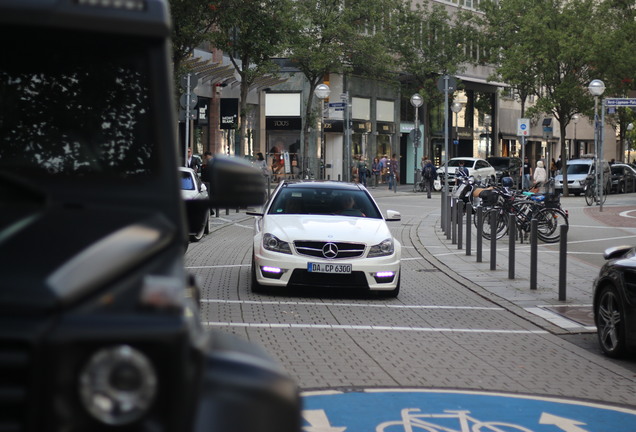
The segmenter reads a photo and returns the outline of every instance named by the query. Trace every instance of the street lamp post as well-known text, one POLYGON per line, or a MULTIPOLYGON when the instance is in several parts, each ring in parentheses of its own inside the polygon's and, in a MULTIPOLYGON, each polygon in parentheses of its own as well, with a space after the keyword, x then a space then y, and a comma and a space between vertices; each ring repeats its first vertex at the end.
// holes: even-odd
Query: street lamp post
POLYGON ((325 166, 325 135, 324 131, 325 121, 325 105, 324 107, 325 99, 330 95, 330 88, 327 84, 321 83, 316 86, 315 91, 316 96, 320 99, 321 103, 321 113, 320 117, 321 121, 321 151, 320 160, 321 164, 320 169, 320 178, 323 179, 325 178, 324 168, 325 166))
MULTIPOLYGON (((457 145, 459 144, 458 125, 458 115, 461 110, 462 110, 463 106, 463 104, 459 102, 454 102, 451 106, 451 111, 455 113, 455 140, 452 142, 457 145)), ((457 148, 455 148, 455 154, 457 157, 457 148)))
POLYGON ((420 140, 419 117, 419 108, 423 103, 423 97, 418 93, 416 93, 411 96, 410 101, 411 105, 415 108, 414 129, 415 131, 413 135, 414 159, 414 182, 417 182, 416 174, 417 172, 417 149, 419 146, 420 140))
POLYGON ((492 123, 492 119, 490 115, 486 114, 484 116, 484 125, 486 128, 486 158, 487 158, 489 154, 490 140, 490 127, 492 123))
MULTIPOLYGON (((573 145, 571 151, 574 152, 579 153, 579 151, 577 143, 577 125, 579 121, 580 118, 578 114, 574 114, 572 118, 574 125, 574 136, 573 145)), ((562 164, 566 163, 562 160, 562 164)), ((567 153, 565 157, 569 156, 567 153)))
POLYGON ((603 196, 602 198, 603 189, 602 185, 603 179, 603 175, 602 170, 600 170, 601 165, 600 160, 603 154, 599 154, 601 137, 600 134, 600 128, 598 116, 598 98, 602 95, 605 90, 605 86, 602 80, 595 79, 589 84, 588 89, 594 97, 594 125, 595 165, 595 172, 598 179, 596 186, 597 188, 597 196, 599 200, 600 212, 602 209, 603 196))
POLYGON ((628 134, 627 141, 627 159, 626 163, 630 164, 630 154, 632 141, 631 138, 631 133, 634 127, 633 123, 629 123, 626 128, 629 135, 628 134))

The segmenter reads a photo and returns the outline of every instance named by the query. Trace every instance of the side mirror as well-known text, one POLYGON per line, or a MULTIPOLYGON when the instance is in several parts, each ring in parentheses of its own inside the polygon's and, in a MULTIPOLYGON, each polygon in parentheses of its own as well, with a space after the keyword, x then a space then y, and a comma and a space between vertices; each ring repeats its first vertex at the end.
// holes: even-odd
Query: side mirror
POLYGON ((209 204, 211 208, 234 208, 263 205, 266 197, 265 188, 265 178, 261 170, 255 168, 248 162, 238 158, 223 156, 215 156, 209 163, 206 178, 201 179, 209 184, 209 204))
POLYGON ((387 216, 385 219, 385 221, 401 221, 401 213, 397 211, 393 210, 387 210, 387 216))

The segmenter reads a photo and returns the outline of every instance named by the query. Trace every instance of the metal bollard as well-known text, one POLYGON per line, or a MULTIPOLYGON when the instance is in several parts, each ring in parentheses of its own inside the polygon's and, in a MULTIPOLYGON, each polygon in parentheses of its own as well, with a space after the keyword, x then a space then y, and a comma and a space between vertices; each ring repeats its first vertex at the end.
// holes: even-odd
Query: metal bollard
POLYGON ((441 195, 441 220, 440 218, 442 232, 446 233, 446 227, 445 222, 446 214, 445 201, 446 203, 445 196, 446 198, 445 192, 446 191, 442 190, 441 195))
POLYGON ((471 233, 471 228, 472 230, 471 223, 471 217, 473 212, 473 208, 471 204, 469 203, 466 207, 466 255, 469 256, 471 255, 471 240, 472 242, 471 233))
POLYGON ((458 210, 458 200, 454 198, 451 201, 452 205, 451 216, 451 232, 452 244, 456 244, 457 242, 457 232, 458 210))
POLYGON ((482 253, 483 219, 484 215, 483 214, 483 209, 480 205, 477 210, 477 234, 476 257, 476 262, 482 262, 482 253))
POLYGON ((447 194, 445 202, 446 209, 445 211, 446 217, 445 222, 446 226, 444 232, 446 233, 447 239, 450 239, 451 231, 451 202, 452 196, 447 194))
POLYGON ((461 250, 463 241, 462 235, 463 233, 463 216, 465 207, 465 203, 461 200, 458 201, 457 218, 457 249, 461 250))
POLYGON ((452 198, 449 196, 447 196, 447 201, 446 206, 447 204, 446 215, 446 222, 445 220, 446 226, 445 231, 447 240, 451 239, 451 234, 452 228, 451 230, 453 212, 452 214, 452 198))
POLYGON ((567 240, 568 226, 564 224, 559 226, 560 232, 560 238, 559 261, 559 301, 566 301, 566 291, 567 269, 567 240))
POLYGON ((508 227, 509 241, 509 262, 508 266, 509 268, 508 279, 515 279, 515 251, 516 235, 516 231, 515 216, 511 214, 509 217, 508 227))
POLYGON ((537 236, 538 224, 537 220, 533 218, 531 221, 530 244, 530 290, 537 290, 537 236))
POLYGON ((490 230, 491 234, 490 243, 490 270, 496 270, 496 247, 497 235, 496 231, 497 217, 498 216, 496 211, 491 211, 491 216, 490 221, 491 225, 490 230))

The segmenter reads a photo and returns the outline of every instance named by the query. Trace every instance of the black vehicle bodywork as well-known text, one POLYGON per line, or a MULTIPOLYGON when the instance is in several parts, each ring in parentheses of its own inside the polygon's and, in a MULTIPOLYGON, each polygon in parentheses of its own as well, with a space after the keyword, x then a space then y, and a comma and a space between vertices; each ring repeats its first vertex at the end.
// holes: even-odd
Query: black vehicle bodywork
POLYGON ((241 163, 220 159, 212 166, 210 182, 224 177, 224 190, 211 188, 212 202, 183 202, 180 192, 175 107, 170 62, 170 19, 166 1, 94 2, 79 0, 0 0, 0 40, 4 47, 0 62, 0 372, 0 429, 20 431, 299 431, 300 401, 297 388, 280 366, 260 349, 228 335, 203 331, 199 320, 197 290, 182 264, 188 237, 188 224, 200 223, 211 205, 252 205, 263 201, 262 175, 241 163), (124 9, 131 4, 139 9, 124 9))
POLYGON ((593 304, 595 320, 600 346, 604 353, 613 357, 620 357, 630 350, 636 347, 636 248, 629 246, 619 246, 606 249, 603 256, 608 260, 603 266, 594 282, 593 304))
POLYGON ((521 174, 520 170, 522 166, 522 162, 520 158, 516 157, 489 157, 485 159, 496 169, 496 181, 499 186, 504 173, 507 172, 513 180, 514 187, 519 188, 521 187, 521 174))

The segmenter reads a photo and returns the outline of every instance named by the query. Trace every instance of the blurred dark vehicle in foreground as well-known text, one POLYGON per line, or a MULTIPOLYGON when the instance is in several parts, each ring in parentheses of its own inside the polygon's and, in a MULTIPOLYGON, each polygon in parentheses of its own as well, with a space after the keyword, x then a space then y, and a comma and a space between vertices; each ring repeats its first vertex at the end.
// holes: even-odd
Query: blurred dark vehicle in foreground
POLYGON ((203 331, 199 317, 198 290, 182 264, 189 231, 186 221, 201 224, 213 206, 243 206, 263 203, 263 175, 243 162, 217 157, 210 168, 211 200, 182 200, 173 93, 170 65, 170 19, 166 1, 0 0, 0 90, 0 393, 0 429, 10 431, 158 431, 279 432, 300 430, 300 402, 297 387, 271 358, 255 346, 228 335, 203 331))

